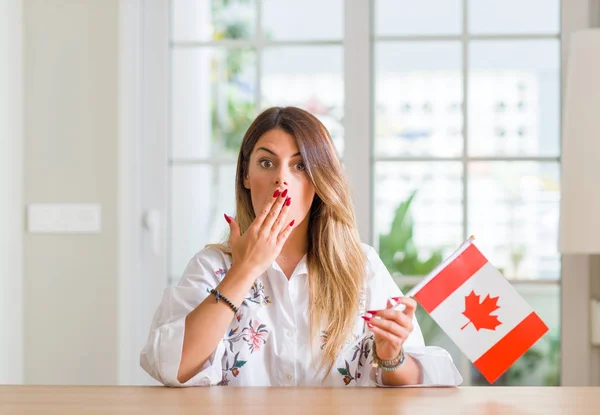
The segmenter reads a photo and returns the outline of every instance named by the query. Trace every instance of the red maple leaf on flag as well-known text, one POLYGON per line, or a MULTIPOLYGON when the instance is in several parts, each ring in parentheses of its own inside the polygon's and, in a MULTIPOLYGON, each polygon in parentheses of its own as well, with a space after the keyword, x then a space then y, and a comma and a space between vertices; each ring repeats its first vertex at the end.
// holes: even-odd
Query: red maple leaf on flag
POLYGON ((491 315, 492 312, 500 308, 497 303, 499 297, 491 297, 487 295, 484 300, 480 303, 480 295, 478 295, 472 290, 470 294, 465 297, 465 310, 462 314, 466 316, 470 321, 463 326, 461 330, 471 323, 472 323, 478 331, 483 328, 491 330, 495 330, 497 326, 501 324, 496 315, 491 315))

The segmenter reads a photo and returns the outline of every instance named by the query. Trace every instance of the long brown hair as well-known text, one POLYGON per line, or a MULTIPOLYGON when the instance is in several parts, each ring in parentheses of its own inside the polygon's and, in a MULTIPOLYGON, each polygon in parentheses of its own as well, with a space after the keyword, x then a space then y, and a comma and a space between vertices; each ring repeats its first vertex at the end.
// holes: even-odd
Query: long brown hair
MULTIPOLYGON (((250 156, 255 145, 262 135, 275 128, 281 129, 294 137, 316 193, 309 212, 307 266, 308 267, 311 339, 315 339, 319 329, 324 329, 327 340, 323 348, 324 356, 319 369, 327 368, 326 377, 330 372, 355 320, 364 279, 366 258, 361 247, 356 225, 355 215, 347 181, 329 132, 319 120, 307 111, 294 107, 275 107, 266 110, 255 119, 244 136, 238 158, 236 177, 236 218, 242 234, 247 230, 255 218, 250 191, 244 187, 243 181, 247 174, 250 156)), ((224 252, 231 253, 230 248, 225 245, 218 245, 224 252)))

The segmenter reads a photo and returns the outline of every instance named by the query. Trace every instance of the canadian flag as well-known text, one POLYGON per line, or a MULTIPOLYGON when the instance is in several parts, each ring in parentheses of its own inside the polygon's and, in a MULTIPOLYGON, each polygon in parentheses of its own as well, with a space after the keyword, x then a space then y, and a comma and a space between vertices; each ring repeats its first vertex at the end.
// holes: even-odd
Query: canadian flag
POLYGON ((487 380, 492 384, 524 353, 547 332, 548 328, 531 307, 518 293, 505 277, 486 259, 473 243, 472 236, 458 250, 436 269, 419 285, 408 294, 413 296, 473 363, 487 380))

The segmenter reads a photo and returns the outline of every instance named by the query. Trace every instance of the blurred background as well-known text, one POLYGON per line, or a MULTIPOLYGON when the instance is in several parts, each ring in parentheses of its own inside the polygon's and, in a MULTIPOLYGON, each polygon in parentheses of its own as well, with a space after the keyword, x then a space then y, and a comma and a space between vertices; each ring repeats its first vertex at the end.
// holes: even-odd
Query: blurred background
MULTIPOLYGON (((600 351, 589 343, 587 299, 594 294, 598 260, 582 255, 567 261, 557 249, 561 186, 561 101, 569 34, 600 23, 598 0, 318 0, 18 0, 3 0, 1 8, 0 83, 0 231, 0 383, 65 384, 155 384, 138 366, 139 354, 164 288, 177 283, 189 259, 207 243, 223 239, 226 229, 222 213, 234 214, 234 178, 237 153, 244 132, 261 110, 274 105, 296 105, 317 115, 331 133, 352 185, 362 241, 375 246, 400 288, 406 292, 473 233, 482 252, 506 276, 551 329, 493 385, 600 385, 600 351)), ((489 384, 421 308, 418 313, 426 343, 449 349, 467 385, 489 384)))

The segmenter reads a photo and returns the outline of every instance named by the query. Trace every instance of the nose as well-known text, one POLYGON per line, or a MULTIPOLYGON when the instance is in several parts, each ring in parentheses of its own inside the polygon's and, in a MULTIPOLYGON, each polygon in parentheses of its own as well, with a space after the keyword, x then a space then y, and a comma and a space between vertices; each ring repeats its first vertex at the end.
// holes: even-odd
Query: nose
POLYGON ((287 176, 288 172, 286 167, 284 166, 283 166, 278 169, 277 174, 275 178, 275 183, 277 187, 282 186, 286 186, 288 185, 287 176))

